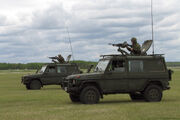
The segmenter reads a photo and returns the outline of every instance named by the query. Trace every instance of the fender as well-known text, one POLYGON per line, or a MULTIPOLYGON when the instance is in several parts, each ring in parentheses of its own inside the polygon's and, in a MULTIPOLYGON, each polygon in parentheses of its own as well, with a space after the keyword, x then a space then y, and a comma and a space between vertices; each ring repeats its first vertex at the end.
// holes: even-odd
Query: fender
POLYGON ((38 80, 40 82, 42 87, 43 87, 42 81, 38 78, 33 78, 30 82, 30 83, 34 80, 38 80))
POLYGON ((148 80, 147 81, 144 85, 141 91, 144 91, 147 87, 148 85, 153 84, 161 86, 163 88, 164 88, 162 82, 158 80, 153 79, 155 80, 150 79, 148 80))

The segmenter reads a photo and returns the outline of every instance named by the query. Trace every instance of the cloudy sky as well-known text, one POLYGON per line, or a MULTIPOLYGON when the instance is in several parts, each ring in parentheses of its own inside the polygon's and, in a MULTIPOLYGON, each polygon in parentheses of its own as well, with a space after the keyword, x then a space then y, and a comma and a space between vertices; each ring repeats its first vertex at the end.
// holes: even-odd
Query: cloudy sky
MULTIPOLYGON (((67 29, 68 28, 73 49, 75 59, 78 60, 97 61, 99 59, 99 55, 104 54, 117 53, 116 49, 108 45, 108 43, 117 43, 127 41, 130 43, 130 37, 136 37, 141 45, 145 39, 146 40, 151 39, 151 35, 150 0, 5 0, 0 0, 0 62, 26 63, 29 62, 49 62, 48 56, 54 56, 60 53, 65 57, 69 54, 71 54, 67 29)), ((180 61, 180 6, 180 0, 153 0, 154 21, 155 49, 155 53, 165 54, 166 60, 169 61, 180 61)), ((149 51, 151 54, 152 48, 149 51)))

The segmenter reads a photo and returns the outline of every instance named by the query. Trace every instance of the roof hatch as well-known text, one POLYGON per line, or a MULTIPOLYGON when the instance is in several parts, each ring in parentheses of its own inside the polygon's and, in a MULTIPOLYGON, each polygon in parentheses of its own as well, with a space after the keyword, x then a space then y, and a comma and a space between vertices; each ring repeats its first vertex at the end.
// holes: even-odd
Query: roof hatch
POLYGON ((146 53, 149 49, 151 46, 153 42, 153 40, 148 40, 144 41, 143 45, 142 43, 141 54, 146 54, 146 53))

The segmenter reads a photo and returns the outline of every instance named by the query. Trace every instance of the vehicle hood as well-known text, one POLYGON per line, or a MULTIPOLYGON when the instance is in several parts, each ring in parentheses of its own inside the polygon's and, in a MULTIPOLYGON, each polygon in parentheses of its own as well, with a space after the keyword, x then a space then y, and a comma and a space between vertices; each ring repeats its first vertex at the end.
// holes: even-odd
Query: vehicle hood
POLYGON ((24 75, 23 78, 37 78, 43 75, 41 74, 31 74, 29 75, 24 75))
POLYGON ((65 78, 68 79, 72 79, 81 80, 94 79, 98 79, 105 73, 100 72, 97 72, 93 73, 89 73, 79 74, 71 75, 65 78))

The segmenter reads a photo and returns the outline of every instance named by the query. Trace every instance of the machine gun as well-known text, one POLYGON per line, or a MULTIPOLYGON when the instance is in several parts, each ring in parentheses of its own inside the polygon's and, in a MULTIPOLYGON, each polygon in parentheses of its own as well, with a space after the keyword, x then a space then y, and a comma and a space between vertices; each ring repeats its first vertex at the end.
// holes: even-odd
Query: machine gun
POLYGON ((129 55, 129 53, 128 53, 124 50, 120 48, 124 48, 128 46, 132 47, 132 45, 129 45, 125 40, 125 42, 117 44, 114 44, 110 43, 108 44, 116 47, 118 47, 118 52, 119 52, 123 55, 129 55))
MULTIPOLYGON (((54 63, 60 63, 62 64, 65 63, 65 61, 64 58, 61 56, 61 54, 59 54, 58 56, 55 56, 55 57, 49 57, 52 60, 52 62, 54 62, 54 63)), ((69 56, 68 56, 69 57, 69 56)), ((70 58, 69 59, 70 59, 70 58)))

